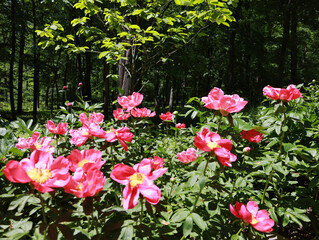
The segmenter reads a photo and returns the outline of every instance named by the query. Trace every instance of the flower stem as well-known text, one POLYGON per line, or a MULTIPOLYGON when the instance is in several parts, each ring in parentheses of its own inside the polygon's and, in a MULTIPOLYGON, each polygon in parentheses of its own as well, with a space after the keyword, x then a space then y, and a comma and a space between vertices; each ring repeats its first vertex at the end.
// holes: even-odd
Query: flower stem
POLYGON ((142 224, 143 216, 143 198, 140 198, 141 207, 140 218, 140 224, 142 224))
MULTIPOLYGON (((198 201, 203 188, 200 188, 200 191, 199 191, 194 203, 193 207, 191 211, 191 213, 195 211, 196 207, 198 201)), ((204 167, 204 171, 203 174, 205 178, 206 175, 206 171, 208 166, 209 160, 209 156, 211 155, 207 155, 205 169, 204 167)))
POLYGON ((44 234, 44 239, 46 239, 47 231, 47 221, 45 211, 45 206, 44 201, 42 197, 41 193, 38 193, 39 198, 41 203, 41 207, 43 219, 43 222, 45 226, 43 236, 44 234))
POLYGON ((236 234, 236 236, 239 236, 240 232, 243 230, 244 226, 243 227, 239 229, 239 230, 236 234))
POLYGON ((222 117, 224 116, 220 115, 220 117, 218 125, 217 134, 219 134, 220 126, 222 121, 222 117))

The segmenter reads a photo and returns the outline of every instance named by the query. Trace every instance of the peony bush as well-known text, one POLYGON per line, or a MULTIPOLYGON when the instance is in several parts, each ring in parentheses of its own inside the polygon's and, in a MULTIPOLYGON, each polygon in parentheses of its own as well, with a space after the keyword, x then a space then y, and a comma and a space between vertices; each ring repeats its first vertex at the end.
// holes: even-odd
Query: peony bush
POLYGON ((105 121, 98 104, 91 106, 84 102, 74 103, 67 109, 61 106, 61 112, 56 119, 49 119, 42 125, 20 119, 10 123, 2 120, 1 143, 1 156, 0 199, 2 206, 1 215, 0 236, 5 239, 209 239, 265 239, 293 235, 314 238, 319 234, 316 227, 319 222, 318 193, 319 182, 318 159, 318 105, 313 101, 318 99, 317 85, 306 87, 290 85, 285 89, 266 86, 263 90, 265 99, 255 114, 244 110, 250 104, 238 95, 225 95, 221 89, 214 87, 206 97, 190 99, 185 108, 189 110, 182 114, 176 111, 157 114, 150 109, 140 107, 143 103, 143 94, 134 92, 131 96, 118 97, 117 102, 122 107, 113 111, 114 120, 105 121), (159 124, 154 124, 155 117, 159 119, 159 124))

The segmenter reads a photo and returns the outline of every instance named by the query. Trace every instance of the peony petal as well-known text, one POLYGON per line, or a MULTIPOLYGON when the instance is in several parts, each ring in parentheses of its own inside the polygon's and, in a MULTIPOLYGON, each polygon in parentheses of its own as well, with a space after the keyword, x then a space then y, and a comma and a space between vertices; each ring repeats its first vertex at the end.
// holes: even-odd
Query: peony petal
POLYGON ((31 180, 24 169, 19 163, 18 161, 10 160, 6 165, 4 169, 3 168, 3 172, 6 178, 10 181, 16 183, 26 183, 31 181, 31 180))
POLYGON ((126 185, 129 183, 129 179, 136 171, 131 167, 124 164, 118 163, 120 164, 115 165, 111 173, 111 178, 121 184, 126 185))
POLYGON ((161 196, 161 192, 159 188, 155 185, 154 184, 150 185, 146 185, 142 184, 138 186, 141 193, 149 203, 154 205, 158 203, 160 200, 161 196))

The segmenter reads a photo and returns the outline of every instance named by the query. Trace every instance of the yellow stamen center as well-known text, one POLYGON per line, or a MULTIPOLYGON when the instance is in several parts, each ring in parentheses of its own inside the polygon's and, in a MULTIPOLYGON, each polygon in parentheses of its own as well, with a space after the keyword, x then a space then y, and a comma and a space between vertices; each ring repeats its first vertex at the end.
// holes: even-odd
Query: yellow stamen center
POLYGON ((78 163, 78 167, 83 168, 83 166, 87 163, 94 163, 94 162, 90 160, 85 159, 83 160, 78 163))
POLYGON ((130 182, 131 187, 133 187, 133 189, 136 185, 141 184, 143 183, 145 176, 145 175, 140 173, 136 173, 132 175, 129 180, 130 182))
POLYGON ((50 169, 46 169, 34 168, 31 170, 27 171, 27 174, 31 180, 41 184, 45 182, 49 179, 50 179, 52 175, 50 169))
POLYGON ((83 137, 84 136, 88 136, 89 135, 89 131, 86 129, 85 128, 82 132, 83 137))
POLYGON ((252 221, 249 223, 253 224, 257 224, 258 222, 258 220, 254 217, 256 216, 252 216, 252 221))
POLYGON ((37 150, 42 150, 40 149, 44 146, 42 144, 38 143, 34 144, 34 145, 37 150))
POLYGON ((210 149, 219 148, 220 147, 217 143, 217 142, 206 141, 207 145, 210 149))
POLYGON ((76 188, 77 191, 81 191, 82 192, 83 191, 82 186, 83 188, 83 184, 81 182, 76 188))

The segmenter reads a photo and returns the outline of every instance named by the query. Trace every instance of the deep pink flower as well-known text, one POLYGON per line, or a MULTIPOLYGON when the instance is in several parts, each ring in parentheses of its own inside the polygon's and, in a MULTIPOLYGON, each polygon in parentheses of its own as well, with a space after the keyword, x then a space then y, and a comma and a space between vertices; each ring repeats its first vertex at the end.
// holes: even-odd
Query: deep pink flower
POLYGON ((69 108, 72 107, 72 103, 70 102, 68 102, 67 105, 69 108))
POLYGON ((204 106, 210 109, 219 110, 223 116, 227 116, 229 113, 238 112, 242 110, 248 102, 243 99, 236 94, 232 95, 224 95, 224 92, 220 89, 216 87, 210 91, 210 92, 207 97, 202 97, 202 101, 206 104, 204 106))
POLYGON ((153 181, 164 174, 167 170, 167 168, 161 168, 157 170, 153 171, 150 163, 148 164, 137 164, 132 167, 120 163, 120 164, 115 165, 111 173, 111 178, 121 184, 126 185, 123 191, 123 208, 127 210, 133 208, 137 205, 140 192, 149 203, 154 205, 158 203, 161 197, 161 192, 159 188, 153 183, 153 181))
POLYGON ((161 113, 163 114, 159 114, 161 115, 159 116, 161 120, 166 121, 171 121, 174 115, 175 114, 173 114, 169 112, 165 113, 167 114, 161 113))
POLYGON ((240 133, 241 137, 246 140, 250 142, 258 143, 259 142, 263 139, 263 134, 258 131, 254 129, 252 129, 248 131, 242 130, 240 133))
POLYGON ((82 87, 83 85, 82 81, 81 83, 80 81, 78 84, 79 87, 82 87))
POLYGON ((278 88, 274 88, 268 85, 267 86, 263 88, 263 95, 275 100, 281 100, 285 102, 287 102, 301 97, 302 98, 303 98, 302 94, 301 94, 299 89, 297 89, 295 85, 292 84, 288 86, 287 89, 278 88))
POLYGON ((135 92, 133 92, 133 94, 128 96, 118 97, 118 103, 125 109, 130 110, 141 104, 141 103, 143 99, 143 95, 139 93, 135 92))
POLYGON ((30 148, 32 151, 36 150, 40 150, 52 153, 54 152, 54 147, 53 147, 49 145, 52 141, 52 138, 50 137, 43 137, 39 143, 40 132, 34 132, 33 135, 26 140, 25 138, 18 138, 18 142, 15 146, 19 149, 26 149, 30 148))
POLYGON ((117 108, 119 109, 113 110, 113 114, 114 118, 116 118, 118 120, 126 120, 132 115, 129 113, 125 113, 122 108, 117 108))
POLYGON ((247 204, 247 208, 243 203, 238 203, 237 201, 235 207, 230 204, 229 206, 230 208, 231 213, 238 218, 242 219, 245 222, 250 224, 257 230, 263 232, 270 232, 274 230, 272 228, 275 224, 273 220, 269 218, 269 213, 265 210, 259 210, 258 212, 258 207, 257 203, 253 201, 249 201, 247 204))
POLYGON ((64 87, 61 89, 66 90, 69 88, 67 86, 62 86, 64 87))
POLYGON ((62 156, 60 156, 54 160, 52 154, 47 152, 41 151, 36 150, 31 153, 30 159, 26 158, 22 159, 20 162, 12 160, 9 161, 3 171, 6 178, 12 182, 19 183, 24 183, 31 182, 37 190, 43 193, 46 192, 53 191, 52 187, 64 187, 68 183, 70 179, 69 168, 69 161, 62 156))
POLYGON ((186 127, 185 123, 177 123, 176 126, 176 128, 182 129, 186 127))
POLYGON ((183 163, 187 163, 185 164, 192 162, 196 160, 198 156, 197 152, 194 148, 191 148, 187 149, 187 150, 180 153, 177 153, 177 158, 183 163))
POLYGON ((219 135, 216 133, 210 132, 209 129, 205 128, 201 132, 197 132, 197 133, 194 139, 194 143, 196 147, 203 151, 205 151, 209 152, 213 151, 217 157, 220 163, 225 166, 231 167, 233 165, 229 162, 233 162, 236 161, 237 157, 233 154, 230 151, 232 147, 232 143, 230 140, 226 139, 221 139, 219 135))
POLYGON ((251 151, 251 148, 250 147, 246 147, 243 149, 244 150, 242 151, 247 153, 251 151))
POLYGON ((74 174, 67 185, 65 186, 64 187, 65 192, 72 194, 79 198, 83 198, 93 196, 100 192, 103 188, 106 179, 102 172, 97 169, 94 168, 87 172, 85 172, 83 168, 77 168, 74 174))
POLYGON ((100 170, 101 166, 106 162, 102 160, 102 153, 101 151, 97 151, 93 149, 84 150, 80 151, 78 149, 74 149, 71 153, 71 154, 67 156, 67 158, 70 162, 70 170, 74 172, 75 172, 77 168, 82 168, 84 172, 88 172, 94 169, 100 170))
POLYGON ((49 131, 50 132, 54 134, 57 134, 62 135, 66 133, 67 131, 67 126, 68 126, 67 122, 63 123, 59 123, 56 127, 53 121, 52 120, 48 120, 46 126, 49 131))
POLYGON ((131 130, 127 127, 123 127, 119 129, 117 129, 117 130, 113 128, 109 131, 105 133, 105 137, 106 141, 110 142, 114 142, 118 140, 123 148, 126 150, 124 151, 128 151, 128 148, 126 142, 131 142, 134 136, 130 131, 131 130))
POLYGON ((139 118, 153 117, 157 114, 154 112, 150 112, 152 111, 146 108, 136 108, 131 110, 131 113, 134 117, 139 118))

